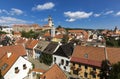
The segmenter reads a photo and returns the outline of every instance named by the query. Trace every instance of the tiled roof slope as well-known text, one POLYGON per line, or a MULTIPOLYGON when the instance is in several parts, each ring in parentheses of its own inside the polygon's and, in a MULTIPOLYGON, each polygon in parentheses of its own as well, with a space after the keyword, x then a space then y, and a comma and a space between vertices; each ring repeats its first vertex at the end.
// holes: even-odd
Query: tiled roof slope
POLYGON ((55 49, 57 48, 58 44, 57 42, 52 42, 50 43, 49 43, 47 47, 44 49, 43 53, 52 54, 53 54, 55 49))
POLYGON ((19 45, 17 44, 25 44, 27 41, 28 40, 24 38, 20 38, 16 40, 15 43, 15 44, 19 45))
POLYGON ((104 50, 105 52, 104 48, 95 47, 83 46, 76 46, 75 48, 72 56, 71 61, 80 63, 94 66, 100 67, 103 59, 104 61, 105 59, 105 54, 104 50))
POLYGON ((70 57, 72 55, 73 51, 73 44, 72 43, 68 43, 68 44, 61 45, 58 49, 54 54, 60 56, 66 57, 70 57))
POLYGON ((116 64, 114 63, 120 62, 120 48, 106 48, 107 52, 108 60, 109 60, 111 64, 116 64))
POLYGON ((54 64, 51 68, 42 75, 41 79, 67 79, 67 77, 63 71, 57 66, 59 65, 54 64))
POLYGON ((14 46, 8 46, 0 47, 0 67, 3 77, 5 75, 7 71, 8 71, 18 58, 19 56, 23 56, 26 55, 26 52, 23 46, 21 45, 16 45, 14 46), (7 53, 11 53, 10 57, 9 55, 9 58, 7 53))
POLYGON ((35 46, 35 50, 39 50, 39 51, 43 52, 43 50, 47 47, 50 42, 46 41, 39 41, 36 47, 35 46))
POLYGON ((26 48, 29 49, 33 49, 38 42, 38 40, 30 39, 29 39, 26 44, 26 48))

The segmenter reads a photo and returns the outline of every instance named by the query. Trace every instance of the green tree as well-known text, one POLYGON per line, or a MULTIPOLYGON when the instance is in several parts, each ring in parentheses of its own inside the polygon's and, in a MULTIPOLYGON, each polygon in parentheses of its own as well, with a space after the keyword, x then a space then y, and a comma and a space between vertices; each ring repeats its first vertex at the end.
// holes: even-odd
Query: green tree
POLYGON ((43 52, 40 56, 40 60, 39 58, 40 62, 42 62, 47 65, 51 65, 53 57, 52 59, 52 55, 44 53, 43 52))
POLYGON ((0 31, 0 34, 8 34, 6 32, 2 31, 0 31))
POLYGON ((119 40, 115 40, 115 38, 113 37, 110 37, 106 38, 106 46, 109 47, 120 47, 120 38, 119 40))
POLYGON ((120 79, 120 62, 117 63, 112 65, 112 69, 110 73, 110 79, 120 79))
POLYGON ((110 62, 107 60, 103 60, 101 65, 100 78, 101 79, 109 79, 110 67, 110 62))
POLYGON ((65 35, 64 35, 61 42, 64 44, 68 42, 69 38, 67 34, 65 35))
POLYGON ((39 32, 35 32, 31 30, 28 32, 23 31, 21 32, 22 36, 23 37, 30 38, 34 38, 35 39, 39 36, 39 32))

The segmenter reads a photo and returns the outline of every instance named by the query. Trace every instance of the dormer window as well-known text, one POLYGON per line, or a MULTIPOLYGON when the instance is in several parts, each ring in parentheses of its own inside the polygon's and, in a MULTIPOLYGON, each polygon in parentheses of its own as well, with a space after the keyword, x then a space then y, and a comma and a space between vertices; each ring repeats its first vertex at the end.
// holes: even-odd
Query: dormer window
POLYGON ((27 68, 26 64, 23 64, 23 69, 25 70, 27 68))
POLYGON ((15 72, 16 74, 20 72, 19 71, 18 67, 15 67, 15 72))
POLYGON ((83 57, 88 58, 88 54, 87 53, 83 55, 85 56, 83 57))

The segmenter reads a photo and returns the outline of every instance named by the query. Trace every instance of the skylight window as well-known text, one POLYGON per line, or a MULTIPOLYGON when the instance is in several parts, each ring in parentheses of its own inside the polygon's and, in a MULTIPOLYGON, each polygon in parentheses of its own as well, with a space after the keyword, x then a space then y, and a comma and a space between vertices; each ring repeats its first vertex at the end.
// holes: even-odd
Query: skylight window
POLYGON ((4 64, 1 68, 1 70, 5 70, 8 66, 8 64, 4 63, 4 64))
POLYGON ((83 57, 88 58, 88 54, 87 53, 83 55, 85 56, 83 57))

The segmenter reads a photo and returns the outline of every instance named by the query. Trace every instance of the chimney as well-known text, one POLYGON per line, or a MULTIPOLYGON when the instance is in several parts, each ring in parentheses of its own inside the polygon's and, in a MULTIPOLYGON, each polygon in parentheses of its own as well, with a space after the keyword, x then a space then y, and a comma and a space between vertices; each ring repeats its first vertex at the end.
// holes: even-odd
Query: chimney
POLYGON ((11 52, 7 52, 7 58, 8 58, 13 54, 11 52))
POLYGON ((104 48, 105 54, 105 56, 108 61, 108 57, 106 47, 104 48))

